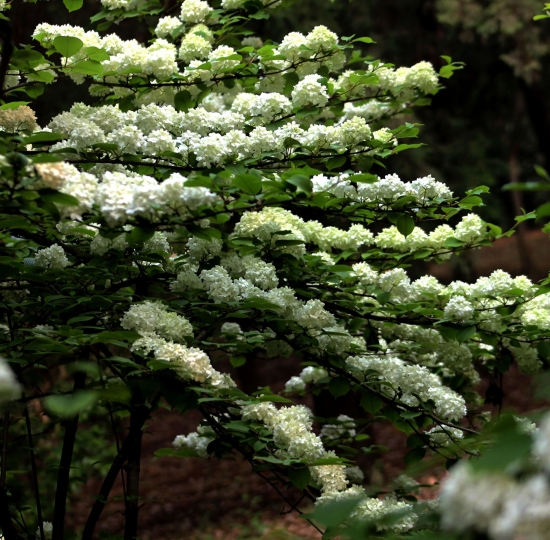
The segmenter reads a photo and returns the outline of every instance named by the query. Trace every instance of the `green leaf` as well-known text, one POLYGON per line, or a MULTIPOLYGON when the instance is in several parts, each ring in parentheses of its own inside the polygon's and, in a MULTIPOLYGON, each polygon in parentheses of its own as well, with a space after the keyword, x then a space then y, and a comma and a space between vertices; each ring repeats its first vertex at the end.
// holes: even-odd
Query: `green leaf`
POLYGON ((136 227, 129 231, 126 235, 128 241, 133 244, 138 244, 140 245, 152 238, 155 232, 155 228, 153 226, 141 227, 136 227))
POLYGON ((107 60, 109 60, 110 56, 104 49, 92 46, 85 48, 85 52, 89 59, 94 61, 101 62, 107 60))
POLYGON ((372 38, 368 37, 361 37, 353 40, 352 43, 356 42, 371 43, 376 43, 372 38))
POLYGON ((305 489, 311 481, 311 474, 308 467, 304 466, 299 468, 289 468, 288 473, 289 479, 294 486, 301 490, 305 489))
POLYGON ((71 12, 78 10, 83 7, 83 0, 63 0, 63 2, 68 11, 71 12))
POLYGON ((29 104, 31 102, 21 101, 18 101, 14 102, 6 103, 0 106, 0 110, 13 110, 19 108, 20 106, 24 106, 29 104))
POLYGON ((70 71, 87 75, 102 75, 103 71, 103 67, 101 63, 97 61, 93 60, 84 60, 79 62, 69 67, 70 71))
POLYGON ((77 415, 82 411, 89 408, 95 404, 98 399, 98 392, 91 390, 82 390, 70 395, 56 395, 47 397, 44 403, 47 410, 60 417, 72 417, 77 415))
POLYGON ((330 158, 326 161, 326 166, 329 171, 342 167, 346 162, 348 158, 344 155, 341 156, 338 156, 330 158))
POLYGON ((372 414, 376 414, 383 407, 383 403, 377 396, 370 392, 364 391, 361 395, 360 404, 366 411, 372 414))
POLYGON ((347 394, 350 389, 350 383, 346 378, 342 377, 333 377, 329 383, 328 388, 331 394, 336 398, 347 394))
POLYGON ((194 106, 194 101, 189 91, 183 90, 175 94, 174 99, 174 105, 176 110, 186 112, 194 106))
POLYGON ((529 435, 517 432, 514 425, 511 429, 508 429, 499 434, 495 441, 493 446, 484 453, 480 458, 471 461, 473 468, 478 471, 502 471, 514 462, 527 457, 531 449, 532 439, 529 435))
POLYGON ((60 141, 64 139, 63 135, 59 133, 43 132, 39 132, 27 137, 23 140, 23 144, 36 144, 40 143, 41 147, 45 144, 54 143, 60 141))
POLYGON ((262 187, 262 183, 261 179, 254 175, 249 173, 237 175, 231 182, 242 191, 250 195, 256 195, 261 192, 262 187))
POLYGON ((284 92, 285 94, 289 94, 291 93, 293 89, 300 80, 298 74, 294 71, 290 71, 292 72, 287 73, 284 75, 285 83, 284 92))
POLYGON ((245 364, 246 362, 246 357, 241 355, 239 356, 231 356, 230 361, 232 366, 235 367, 239 367, 245 364))
POLYGON ((476 206, 480 206, 483 205, 483 200, 478 196, 473 195, 475 196, 470 196, 463 199, 463 200, 459 201, 459 207, 466 209, 470 209, 476 206))
POLYGON ((363 498, 359 496, 356 498, 348 498, 327 503, 317 507, 313 513, 309 515, 304 515, 307 519, 311 519, 327 527, 335 527, 347 519, 363 498))
POLYGON ((454 248, 459 248, 464 246, 465 242, 462 241, 453 237, 450 237, 445 240, 444 245, 445 247, 454 248))
POLYGON ((470 339, 476 332, 477 331, 476 326, 470 326, 459 330, 459 331, 456 336, 456 340, 460 343, 462 343, 470 339))
POLYGON ((396 225, 398 231, 406 237, 412 233, 415 227, 414 219, 410 216, 406 214, 401 214, 397 220, 396 225))
POLYGON ((112 383, 97 392, 100 399, 104 401, 110 402, 123 403, 129 403, 131 395, 129 388, 122 382, 112 383))
POLYGON ((536 208, 536 213, 537 219, 545 218, 546 217, 550 216, 550 202, 548 202, 536 208))
POLYGON ((78 206, 79 202, 78 199, 70 195, 63 193, 57 191, 52 189, 43 189, 38 192, 41 200, 51 203, 55 203, 60 205, 73 206, 78 206))
POLYGON ((101 332, 93 337, 90 344, 101 343, 107 343, 119 341, 128 341, 132 342, 141 337, 139 333, 132 331, 119 330, 121 331, 107 331, 101 332))
POLYGON ((258 11, 258 12, 251 14, 247 15, 252 19, 268 19, 270 18, 270 14, 266 11, 258 11))
POLYGON ((313 187, 311 180, 307 177, 303 175, 298 174, 286 179, 285 182, 295 186, 298 192, 303 192, 309 195, 311 194, 313 187))
POLYGON ((84 45, 82 41, 78 38, 67 36, 58 36, 54 39, 53 43, 55 50, 63 56, 67 58, 73 56, 81 50, 84 45))
MULTIPOLYGON (((27 79, 38 82, 51 83, 55 78, 53 74, 44 70, 32 72, 27 75, 27 79)), ((29 93, 30 88, 27 88, 27 93, 29 93)))
POLYGON ((423 459, 426 454, 426 449, 421 447, 411 449, 404 457, 404 461, 407 468, 419 462, 423 459))

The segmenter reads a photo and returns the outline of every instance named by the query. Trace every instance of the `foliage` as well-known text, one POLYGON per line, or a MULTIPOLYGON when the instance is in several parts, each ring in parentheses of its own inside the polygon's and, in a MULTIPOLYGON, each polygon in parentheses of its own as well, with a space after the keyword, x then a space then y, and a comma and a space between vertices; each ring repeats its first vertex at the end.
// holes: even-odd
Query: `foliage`
MULTIPOLYGON (((310 518, 328 538, 347 530, 354 538, 439 528, 430 505, 416 505, 418 485, 401 479, 390 494, 370 493, 352 462, 378 450, 361 431, 374 422, 388 422, 407 435, 406 467, 411 468, 423 461, 451 466, 466 455, 479 455, 491 442, 477 433, 488 420, 476 390, 481 365, 499 378, 515 361, 526 374, 538 373, 547 363, 550 322, 549 280, 537 285, 499 271, 472 284, 455 282, 446 287, 427 275, 412 282, 406 271, 422 260, 441 260, 509 234, 469 211, 483 205, 489 190, 482 185, 459 197, 430 176, 407 182, 385 171, 384 159, 417 147, 418 125, 402 117, 414 107, 425 104, 462 65, 445 55, 438 74, 428 61, 400 69, 365 56, 370 37, 339 37, 321 25, 305 35, 293 31, 279 43, 263 42, 246 26, 291 3, 225 0, 219 5, 193 0, 171 7, 152 0, 103 0, 104 9, 92 18, 98 32, 43 23, 33 33, 38 45, 9 49, 4 35, 4 58, 10 56, 1 116, 1 311, 4 323, 0 350, 9 365, 0 364, 0 389, 4 398, 2 481, 0 488, 0 526, 6 540, 31 536, 36 523, 42 540, 51 532, 53 540, 65 537, 66 499, 80 458, 78 435, 93 418, 113 427, 117 447, 96 458, 112 458, 84 528, 82 539, 91 539, 117 474, 125 478, 125 540, 138 537, 140 451, 144 424, 160 404, 183 413, 195 408, 205 417, 196 432, 177 437, 172 449, 158 449, 158 457, 225 457, 239 452, 278 491, 293 486, 316 505, 310 518), (31 422, 30 403, 56 433, 64 431, 53 507, 42 504, 36 462, 38 421, 31 422), (85 85, 97 102, 93 108, 76 102, 42 129, 28 104, 61 77, 85 85), (234 381, 235 369, 292 355, 297 372, 278 395, 268 387, 246 394, 234 381), (355 397, 365 412, 361 419, 338 414, 315 422, 308 407, 292 404, 290 397, 307 393, 355 397), (127 18, 149 26, 157 37, 145 45, 103 32, 127 18), (27 438, 36 501, 30 505, 14 468, 23 462, 21 434, 27 438), (128 418, 128 433, 119 442, 115 417, 128 418), (226 359, 234 369, 222 372, 226 359)), ((78 10, 83 2, 64 1, 69 12, 78 10)), ((497 386, 491 402, 500 403, 497 386)))

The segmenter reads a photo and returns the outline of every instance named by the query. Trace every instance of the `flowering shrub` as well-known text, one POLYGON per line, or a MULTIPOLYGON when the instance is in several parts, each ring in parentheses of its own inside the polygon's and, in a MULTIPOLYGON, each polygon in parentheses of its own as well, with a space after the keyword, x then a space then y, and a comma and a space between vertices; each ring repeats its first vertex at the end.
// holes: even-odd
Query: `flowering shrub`
MULTIPOLYGON (((312 519, 330 537, 344 527, 352 534, 392 534, 425 528, 434 504, 413 505, 416 482, 402 477, 384 498, 369 490, 353 461, 358 454, 376 451, 360 430, 372 422, 387 420, 408 436, 405 463, 410 466, 430 454, 450 463, 484 448, 475 435, 488 419, 476 390, 480 366, 502 375, 514 361, 526 375, 540 372, 549 355, 550 295, 546 287, 499 270, 472 283, 442 284, 429 275, 412 280, 406 270, 420 260, 446 261, 452 253, 483 246, 507 233, 471 212, 489 190, 482 186, 458 197, 432 176, 410 180, 382 172, 384 159, 413 147, 419 128, 403 119, 411 107, 425 105, 460 65, 447 57, 438 74, 429 62, 398 68, 363 55, 370 38, 340 37, 321 25, 306 33, 290 32, 280 43, 264 42, 245 25, 252 20, 269 18, 272 9, 287 6, 290 1, 186 0, 167 16, 157 0, 102 0, 103 10, 92 18, 98 31, 40 23, 33 35, 35 47, 14 48, 4 80, 4 104, 0 109, 2 270, 0 289, 2 319, 0 396, 4 403, 3 448, 16 448, 9 430, 25 418, 35 481, 33 431, 26 403, 34 399, 64 431, 53 514, 42 516, 39 485, 27 519, 37 521, 39 538, 63 539, 70 466, 80 415, 96 409, 129 417, 129 429, 93 503, 82 536, 91 540, 114 481, 124 466, 126 481, 125 540, 138 537, 140 443, 144 424, 161 400, 177 411, 199 410, 205 418, 196 432, 177 436, 173 449, 161 449, 157 455, 216 457, 238 452, 275 486, 292 484, 316 505, 312 519), (288 356, 295 360, 296 372, 279 395, 268 387, 247 395, 220 366, 224 356, 236 367, 288 356), (95 105, 75 104, 40 127, 31 108, 16 101, 25 92, 31 100, 62 76, 87 86, 95 105), (292 396, 324 391, 338 397, 354 393, 363 408, 359 419, 337 414, 320 426, 307 406, 292 404, 292 396), (126 17, 154 23, 151 43, 125 40, 106 30, 126 17)), ((6 540, 26 535, 15 513, 20 505, 6 459, 1 458, 0 527, 6 540)), ((442 505, 454 512, 452 482, 442 505)), ((79 9, 83 1, 64 0, 69 10, 79 9)))

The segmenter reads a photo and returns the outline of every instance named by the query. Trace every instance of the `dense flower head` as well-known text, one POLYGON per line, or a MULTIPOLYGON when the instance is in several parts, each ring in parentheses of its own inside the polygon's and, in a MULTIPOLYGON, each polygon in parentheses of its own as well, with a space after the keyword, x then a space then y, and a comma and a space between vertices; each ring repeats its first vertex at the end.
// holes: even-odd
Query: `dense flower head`
POLYGON ((133 305, 125 314, 121 320, 121 326, 128 330, 134 330, 143 335, 147 335, 153 333, 170 340, 180 341, 184 341, 186 336, 193 336, 193 331, 192 326, 186 318, 181 316, 174 312, 168 311, 162 303, 147 301, 143 303, 133 305))
POLYGON ((305 76, 294 88, 292 92, 292 99, 293 105, 297 107, 314 106, 318 106, 323 107, 327 103, 329 98, 326 87, 319 82, 319 75, 310 74, 305 76))
POLYGON ((180 17, 182 21, 189 23, 198 23, 204 21, 205 19, 210 13, 212 9, 206 1, 200 0, 184 0, 182 4, 181 9, 180 17))
POLYGON ((34 261, 36 266, 54 269, 62 269, 68 266, 70 262, 65 253, 63 247, 57 244, 55 244, 47 248, 39 249, 36 253, 34 261))

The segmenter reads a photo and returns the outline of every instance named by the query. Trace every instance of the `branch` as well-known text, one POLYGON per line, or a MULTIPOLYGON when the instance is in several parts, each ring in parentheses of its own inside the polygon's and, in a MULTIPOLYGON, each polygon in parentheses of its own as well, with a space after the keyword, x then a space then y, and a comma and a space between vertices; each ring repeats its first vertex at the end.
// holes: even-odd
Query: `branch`
POLYGON ((8 409, 4 413, 3 424, 2 451, 0 477, 0 527, 5 540, 17 540, 18 536, 12 524, 12 519, 9 507, 9 501, 7 493, 7 487, 5 481, 7 468, 6 459, 8 435, 9 419, 10 415, 8 409))
POLYGON ((4 483, 0 486, 0 526, 4 540, 19 540, 19 537, 14 527, 13 526, 12 519, 9 508, 9 502, 7 493, 7 489, 4 483))
POLYGON ((133 540, 137 538, 138 526, 139 500, 139 486, 142 433, 143 421, 140 419, 148 417, 149 409, 146 405, 140 405, 132 411, 130 419, 130 431, 135 431, 134 442, 130 449, 126 468, 126 478, 125 521, 124 540, 133 540))
POLYGON ((0 484, 5 485, 7 465, 6 462, 7 445, 8 439, 8 433, 10 414, 8 409, 4 413, 3 424, 3 428, 2 447, 1 452, 0 475, 0 484))
MULTIPOLYGON (((135 420, 134 424, 130 429, 128 434, 120 450, 114 460, 106 476, 89 515, 84 528, 82 536, 82 540, 92 540, 95 527, 100 517, 114 483, 123 465, 127 460, 132 448, 141 437, 141 429, 148 417, 150 410, 147 406, 140 410, 141 414, 139 418, 135 420)), ((157 392, 151 400, 151 408, 158 400, 161 395, 157 392)))
MULTIPOLYGON (((70 474, 73 452, 78 425, 79 415, 65 421, 65 433, 58 474, 53 520, 53 525, 52 540, 63 540, 64 536, 64 529, 67 495, 69 487, 70 474)), ((74 387, 73 392, 84 388, 86 374, 82 372, 78 372, 75 376, 74 387)))
POLYGON ((10 22, 5 20, 0 20, 0 38, 3 44, 0 65, 0 98, 4 96, 4 87, 6 76, 13 51, 13 46, 11 40, 12 34, 12 30, 10 22))
POLYGON ((38 526, 40 533, 40 540, 45 540, 41 507, 38 479, 38 477, 33 442, 31 425, 30 424, 30 420, 27 403, 25 404, 24 413, 28 438, 32 473, 35 495, 36 506, 38 522, 38 526))

